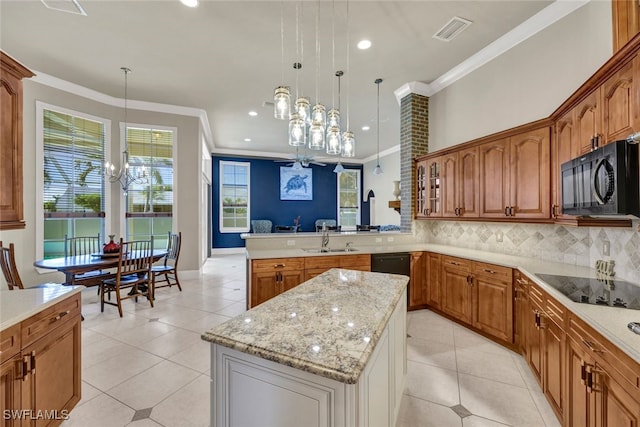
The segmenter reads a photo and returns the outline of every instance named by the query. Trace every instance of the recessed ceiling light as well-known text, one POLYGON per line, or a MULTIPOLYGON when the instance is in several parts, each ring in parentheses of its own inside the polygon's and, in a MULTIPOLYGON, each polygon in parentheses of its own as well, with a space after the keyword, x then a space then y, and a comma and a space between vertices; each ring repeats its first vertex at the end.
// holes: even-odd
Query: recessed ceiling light
POLYGON ((257 116, 259 114, 255 111, 249 111, 249 113, 248 114, 253 117, 257 116))
POLYGON ((190 7, 197 7, 198 5, 198 0, 180 0, 183 5, 190 7))
POLYGON ((361 129, 364 131, 366 131, 370 130, 370 126, 366 125, 364 127, 363 125, 361 129))
POLYGON ((370 40, 365 39, 358 42, 357 47, 362 50, 365 50, 370 48, 372 44, 370 40))
POLYGON ((244 138, 244 142, 251 142, 251 138, 244 138))

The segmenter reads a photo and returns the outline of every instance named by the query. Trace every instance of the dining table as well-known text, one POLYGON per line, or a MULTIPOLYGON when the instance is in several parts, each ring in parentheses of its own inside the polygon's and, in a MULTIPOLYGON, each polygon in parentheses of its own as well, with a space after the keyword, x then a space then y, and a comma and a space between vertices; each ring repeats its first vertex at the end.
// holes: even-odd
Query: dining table
MULTIPOLYGON (((59 271, 65 274, 65 285, 69 285, 73 283, 73 279, 75 275, 96 271, 105 270, 118 267, 119 259, 118 254, 109 254, 97 253, 95 254, 89 254, 37 260, 33 264, 36 268, 50 269, 59 271)), ((164 257, 167 253, 166 249, 154 249, 152 253, 153 263, 164 257)), ((130 257, 136 258, 135 251, 130 257)))

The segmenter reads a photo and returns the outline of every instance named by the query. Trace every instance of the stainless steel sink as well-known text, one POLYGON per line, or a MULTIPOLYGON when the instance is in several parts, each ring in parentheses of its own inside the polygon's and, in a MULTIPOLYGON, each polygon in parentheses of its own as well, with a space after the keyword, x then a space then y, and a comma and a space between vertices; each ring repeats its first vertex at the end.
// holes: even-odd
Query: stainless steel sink
POLYGON ((351 248, 302 248, 303 251, 311 253, 331 253, 350 252, 354 252, 358 250, 359 249, 351 248))

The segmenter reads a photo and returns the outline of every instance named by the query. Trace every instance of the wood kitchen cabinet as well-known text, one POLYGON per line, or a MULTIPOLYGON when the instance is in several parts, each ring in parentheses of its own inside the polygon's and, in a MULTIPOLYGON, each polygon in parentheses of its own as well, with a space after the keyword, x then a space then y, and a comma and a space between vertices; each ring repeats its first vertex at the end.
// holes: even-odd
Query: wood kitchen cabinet
POLYGON ((617 0, 611 1, 613 22, 613 53, 619 50, 640 31, 640 6, 637 0, 617 0))
POLYGON ((637 81, 639 60, 637 56, 624 65, 610 77, 604 83, 599 89, 601 98, 602 108, 601 124, 603 139, 602 143, 607 144, 618 140, 625 139, 631 134, 640 130, 638 117, 640 106, 639 86, 637 81))
POLYGON ((525 276, 517 270, 513 272, 514 276, 514 343, 516 348, 523 357, 527 360, 527 349, 526 320, 528 315, 529 307, 528 295, 529 283, 525 276))
POLYGON ((329 256, 307 257, 304 260, 305 271, 304 278, 305 281, 310 279, 332 268, 340 268, 363 271, 371 271, 371 258, 369 254, 360 254, 358 255, 341 255, 329 256))
POLYGON ((548 127, 544 127, 517 135, 483 144, 479 146, 480 200, 480 216, 490 218, 546 219, 550 217, 550 131, 548 127))
POLYGON ((275 258, 271 259, 252 260, 251 264, 250 299, 250 308, 270 299, 304 282, 305 273, 304 266, 305 258, 275 258))
POLYGON ((478 148, 473 147, 457 152, 453 152, 442 156, 441 162, 442 168, 441 185, 442 203, 442 217, 477 217, 479 214, 479 191, 478 148))
POLYGON ((472 296, 471 289, 471 266, 472 262, 464 259, 448 256, 443 256, 441 261, 442 265, 441 288, 442 292, 441 305, 441 310, 456 319, 468 324, 472 323, 471 311, 472 307, 471 300, 472 296))
POLYGON ((425 159, 415 161, 415 201, 416 203, 415 218, 424 218, 428 217, 427 208, 427 160, 425 159))
POLYGON ((427 276, 428 272, 427 265, 427 252, 410 252, 410 282, 408 299, 408 309, 412 310, 425 307, 427 303, 427 290, 427 276))
POLYGON ((0 112, 1 116, 0 131, 0 189, 0 230, 25 228, 23 205, 23 98, 22 79, 34 76, 32 72, 0 50, 0 112))
POLYGON ((21 411, 22 417, 1 416, 0 426, 57 426, 65 419, 81 397, 81 349, 80 294, 78 293, 36 314, 16 325, 2 331, 2 363, 0 367, 0 400, 4 409, 21 411))
POLYGON ((474 327, 497 338, 513 343, 513 276, 512 269, 478 262, 474 262, 472 266, 472 297, 473 303, 472 314, 474 327))
POLYGON ((427 304, 431 307, 438 309, 441 309, 441 283, 442 261, 442 255, 435 253, 427 252, 426 256, 427 276, 426 280, 427 294, 427 304))

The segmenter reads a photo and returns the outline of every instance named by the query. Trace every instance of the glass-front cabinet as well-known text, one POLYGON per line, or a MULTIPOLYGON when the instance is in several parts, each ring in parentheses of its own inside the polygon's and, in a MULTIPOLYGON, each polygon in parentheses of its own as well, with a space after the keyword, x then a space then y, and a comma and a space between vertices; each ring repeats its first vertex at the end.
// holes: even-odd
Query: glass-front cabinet
POLYGON ((427 160, 416 161, 416 178, 415 195, 416 205, 415 218, 424 218, 428 216, 427 213, 427 160))
POLYGON ((442 212, 441 207, 441 157, 438 157, 427 160, 427 216, 431 217, 436 216, 441 216, 442 212))

